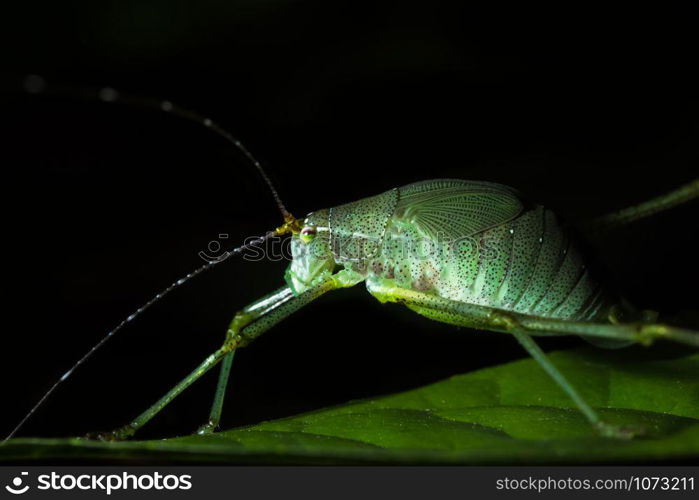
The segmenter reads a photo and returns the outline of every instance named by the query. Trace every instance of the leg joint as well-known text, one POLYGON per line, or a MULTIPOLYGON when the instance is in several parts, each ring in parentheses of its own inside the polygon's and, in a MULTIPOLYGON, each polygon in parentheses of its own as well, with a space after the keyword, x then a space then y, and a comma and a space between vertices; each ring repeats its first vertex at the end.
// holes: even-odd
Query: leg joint
POLYGON ((640 344, 647 346, 651 345, 656 339, 666 336, 668 333, 668 326, 661 324, 639 324, 637 331, 637 337, 640 344))
POLYGON ((242 331, 254 321, 254 315, 248 312, 242 311, 238 311, 231 322, 226 334, 226 343, 232 342, 235 343, 235 347, 241 347, 248 343, 242 331))
POLYGON ((509 332, 513 331, 517 329, 521 326, 518 321, 514 319, 511 315, 498 310, 492 310, 488 315, 488 320, 489 324, 496 328, 500 328, 505 330, 509 332))

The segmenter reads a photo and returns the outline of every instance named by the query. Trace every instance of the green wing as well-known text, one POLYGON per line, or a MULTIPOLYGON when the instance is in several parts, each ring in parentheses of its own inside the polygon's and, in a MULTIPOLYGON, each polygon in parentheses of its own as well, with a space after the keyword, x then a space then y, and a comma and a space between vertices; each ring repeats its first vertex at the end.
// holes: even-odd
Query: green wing
POLYGON ((498 184, 485 182, 445 179, 440 179, 410 184, 399 189, 399 198, 394 216, 397 223, 411 223, 426 237, 434 239, 438 237, 454 240, 476 234, 514 219, 522 212, 523 206, 514 189, 498 184))

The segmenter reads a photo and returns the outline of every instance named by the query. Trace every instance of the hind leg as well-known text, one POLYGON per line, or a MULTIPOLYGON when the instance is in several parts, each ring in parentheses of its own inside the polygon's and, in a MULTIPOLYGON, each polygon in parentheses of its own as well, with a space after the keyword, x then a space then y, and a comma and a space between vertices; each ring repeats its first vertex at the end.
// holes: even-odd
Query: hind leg
POLYGON ((584 399, 574 387, 555 366, 536 343, 532 337, 516 327, 514 327, 511 332, 519 342, 547 373, 568 395, 574 402, 578 408, 595 428, 599 434, 606 437, 629 438, 643 433, 643 429, 628 427, 617 426, 603 421, 598 414, 584 399))
POLYGON ((448 300, 437 296, 393 286, 391 280, 373 280, 366 283, 371 293, 382 302, 399 302, 434 320, 467 327, 503 332, 512 334, 536 361, 571 398, 580 410, 601 435, 612 437, 627 438, 639 433, 640 430, 622 428, 603 422, 595 410, 587 403, 573 386, 548 358, 530 336, 534 335, 546 336, 559 335, 584 335, 632 341, 647 344, 658 338, 669 338, 692 345, 699 340, 698 333, 655 324, 639 325, 614 325, 557 320, 528 316, 477 305, 448 300))

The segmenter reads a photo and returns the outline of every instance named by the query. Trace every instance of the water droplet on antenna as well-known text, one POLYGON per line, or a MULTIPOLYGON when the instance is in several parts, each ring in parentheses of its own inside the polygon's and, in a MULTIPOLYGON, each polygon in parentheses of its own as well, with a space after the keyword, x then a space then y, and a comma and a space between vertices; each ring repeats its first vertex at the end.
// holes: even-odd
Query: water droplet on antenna
POLYGON ((37 94, 43 92, 46 86, 46 81, 39 75, 32 74, 25 77, 23 85, 26 92, 33 94, 37 94))
POLYGON ((98 95, 99 99, 105 102, 112 102, 118 99, 119 95, 117 91, 110 87, 106 87, 99 90, 98 95))

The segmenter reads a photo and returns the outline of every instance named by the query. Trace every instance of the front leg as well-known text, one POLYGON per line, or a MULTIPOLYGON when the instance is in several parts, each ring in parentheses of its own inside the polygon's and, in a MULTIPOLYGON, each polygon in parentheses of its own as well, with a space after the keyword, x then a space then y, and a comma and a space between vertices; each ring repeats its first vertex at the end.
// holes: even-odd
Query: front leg
POLYGON ((338 287, 337 283, 331 276, 299 295, 290 295, 288 299, 282 301, 273 308, 266 310, 253 321, 248 322, 237 331, 229 329, 223 345, 216 351, 205 359, 197 368, 163 396, 153 405, 128 424, 112 432, 87 436, 105 440, 120 440, 130 437, 139 429, 149 421, 177 396, 203 375, 237 349, 249 343, 290 315, 324 294, 338 287))
MULTIPOLYGON (((229 326, 227 336, 239 334, 244 328, 266 313, 280 306, 294 296, 289 286, 285 286, 255 301, 236 313, 229 326)), ((232 352, 226 356, 222 362, 214 398, 210 412, 209 418, 206 423, 199 427, 197 433, 203 435, 212 433, 219 427, 228 382, 235 352, 232 352)))
MULTIPOLYGON (((229 327, 227 335, 238 335, 246 328, 270 313, 278 309, 288 302, 296 300, 292 291, 288 286, 284 286, 272 293, 257 300, 244 308, 235 315, 229 327)), ((221 362, 221 369, 211 410, 208 421, 198 429, 197 433, 202 435, 212 433, 218 428, 221 418, 223 403, 230 374, 234 353, 232 352, 221 362)), ((328 287, 337 288, 350 287, 362 280, 361 276, 350 270, 341 270, 328 278, 328 287)))

